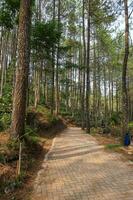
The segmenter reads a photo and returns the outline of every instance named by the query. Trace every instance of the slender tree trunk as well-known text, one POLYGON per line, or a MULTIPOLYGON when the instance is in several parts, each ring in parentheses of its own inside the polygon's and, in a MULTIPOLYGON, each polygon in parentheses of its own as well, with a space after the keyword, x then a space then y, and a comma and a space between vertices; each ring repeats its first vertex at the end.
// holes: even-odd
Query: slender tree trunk
MULTIPOLYGON (((60 38, 58 41, 57 55, 57 59, 56 74, 56 109, 55 112, 57 116, 59 112, 59 62, 60 54, 59 50, 60 44, 60 38)), ((62 1, 58 0, 58 31, 60 31, 60 16, 61 2, 62 1)))
POLYGON ((78 83, 77 94, 78 98, 77 99, 78 103, 77 101, 78 107, 78 111, 80 109, 81 111, 82 107, 82 102, 81 104, 82 98, 82 72, 81 67, 83 64, 83 57, 82 53, 83 53, 82 47, 80 47, 79 50, 79 63, 78 74, 78 78, 79 82, 78 83))
POLYGON ((16 70, 16 80, 14 93, 13 104, 12 118, 11 131, 11 136, 17 138, 15 137, 20 137, 24 134, 25 128, 26 107, 27 88, 28 84, 29 61, 30 55, 30 50, 29 46, 30 38, 30 32, 31 12, 31 0, 21 0, 20 3, 19 23, 18 40, 18 66, 16 70))
POLYGON ((48 88, 47 77, 47 73, 45 69, 45 74, 44 87, 45 100, 45 104, 48 105, 48 88))
POLYGON ((83 63, 84 61, 83 66, 84 66, 83 71, 83 81, 82 85, 83 83, 82 96, 82 129, 86 128, 85 127, 85 76, 86 62, 86 49, 85 34, 85 1, 83 0, 83 5, 82 16, 83 30, 83 34, 82 32, 83 36, 83 48, 84 56, 83 60, 84 58, 83 63))
POLYGON ((87 72, 86 79, 86 132, 89 133, 90 133, 90 0, 89 2, 88 16, 87 29, 88 27, 87 38, 87 59, 86 64, 87 62, 87 67, 86 74, 87 72))
POLYGON ((128 128, 128 102, 127 85, 127 80, 126 82, 127 74, 127 67, 129 51, 129 29, 128 12, 128 0, 124 0, 125 17, 125 50, 123 62, 122 73, 122 105, 123 117, 122 132, 124 135, 127 130, 128 128))
POLYGON ((111 80, 111 94, 112 98, 111 96, 112 104, 111 102, 112 106, 112 114, 114 111, 114 82, 113 77, 114 73, 112 72, 114 72, 112 67, 111 80))
POLYGON ((3 39, 2 50, 3 50, 2 53, 2 60, 1 64, 2 62, 1 74, 0 89, 0 97, 4 96, 3 95, 3 89, 5 82, 6 78, 5 74, 6 76, 7 63, 8 55, 7 50, 8 52, 8 45, 9 33, 7 32, 6 31, 5 36, 3 39))
POLYGON ((93 64, 94 62, 93 67, 93 118, 95 127, 97 127, 97 99, 96 98, 97 94, 97 90, 96 77, 96 49, 95 38, 95 34, 94 36, 94 60, 93 64))
POLYGON ((118 97, 119 94, 118 81, 116 81, 116 111, 118 114, 119 110, 119 95, 118 97))
MULTIPOLYGON (((0 32, 1 30, 0 35, 0 64, 2 67, 2 58, 3 44, 3 37, 4 31, 2 26, 1 28, 0 32)), ((1 74, 1 70, 0 68, 0 72, 1 74)))
MULTIPOLYGON (((55 80, 54 82, 55 76, 55 47, 53 44, 52 51, 52 93, 51 97, 52 95, 51 106, 51 114, 53 114, 54 110, 55 105, 54 107, 55 101, 54 103, 55 98, 54 100, 55 92, 55 85, 54 87, 55 82, 54 84, 55 80)), ((53 0, 53 23, 55 20, 55 0, 53 0)))
POLYGON ((106 77, 106 71, 105 66, 104 64, 104 68, 103 71, 104 69, 103 75, 104 73, 104 111, 105 125, 107 121, 108 104, 107 103, 107 89, 106 80, 107 82, 106 77))
MULTIPOLYGON (((99 62, 99 60, 98 60, 97 65, 97 69, 98 79, 98 87, 97 102, 97 113, 99 121, 101 120, 101 68, 99 62)), ((97 54, 98 53, 97 57, 99 58, 97 59, 99 59, 100 53, 98 48, 97 54)))

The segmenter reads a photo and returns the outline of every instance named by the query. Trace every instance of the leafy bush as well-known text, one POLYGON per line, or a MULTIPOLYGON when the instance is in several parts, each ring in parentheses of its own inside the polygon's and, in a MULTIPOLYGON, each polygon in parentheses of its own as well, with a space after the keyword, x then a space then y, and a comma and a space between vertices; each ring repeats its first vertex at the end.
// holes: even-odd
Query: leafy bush
POLYGON ((11 115, 8 113, 4 113, 1 118, 0 121, 2 126, 4 130, 8 128, 9 128, 11 121, 11 115))
POLYGON ((111 118, 109 119, 109 123, 112 125, 120 125, 121 121, 121 113, 119 112, 120 113, 114 112, 113 111, 111 118))

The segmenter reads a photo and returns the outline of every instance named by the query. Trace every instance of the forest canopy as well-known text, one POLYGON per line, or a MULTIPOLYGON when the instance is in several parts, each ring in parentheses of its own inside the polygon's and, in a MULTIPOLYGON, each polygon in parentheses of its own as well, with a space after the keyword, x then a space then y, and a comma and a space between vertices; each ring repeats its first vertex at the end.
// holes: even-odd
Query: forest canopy
MULTIPOLYGON (((122 0, 124 1, 98 0, 68 0, 64 1, 56 0, 45 1, 41 0, 29 1, 25 4, 25 16, 21 13, 24 8, 23 1, 15 0, 2 0, 0 3, 0 108, 1 112, 0 117, 1 130, 10 127, 14 127, 13 123, 19 124, 19 127, 22 127, 21 134, 24 133, 25 120, 28 107, 42 105, 48 107, 53 115, 60 115, 69 117, 84 129, 85 127, 88 133, 92 127, 99 127, 104 122, 105 126, 110 126, 115 125, 122 126, 122 132, 128 131, 128 123, 133 121, 133 62, 132 55, 133 51, 132 44, 132 19, 133 5, 132 1, 122 0), (26 99, 14 108, 16 98, 19 103, 19 98, 26 99), (14 96, 18 94, 16 87, 20 93, 18 98, 14 96), (25 56, 22 61, 22 50, 25 56), (14 123, 14 115, 16 116, 15 120, 19 119, 14 123), (25 31, 24 37, 20 34, 25 31), (21 114, 23 109, 26 110, 21 114), (21 87, 21 83, 25 84, 21 87), (23 121, 19 115, 23 117, 23 121), (21 73, 22 77, 18 74, 21 73)), ((15 135, 19 135, 19 130, 17 130, 15 135)))

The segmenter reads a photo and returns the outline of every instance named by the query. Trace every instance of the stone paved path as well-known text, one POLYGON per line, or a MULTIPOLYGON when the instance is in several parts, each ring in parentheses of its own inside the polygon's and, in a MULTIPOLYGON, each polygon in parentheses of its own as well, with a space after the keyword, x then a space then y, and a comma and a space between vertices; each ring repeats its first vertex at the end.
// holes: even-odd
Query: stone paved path
POLYGON ((78 128, 69 128, 64 131, 55 139, 54 144, 51 151, 48 156, 48 160, 44 162, 42 168, 39 172, 35 183, 35 187, 32 200, 133 200, 133 166, 129 166, 128 162, 124 162, 120 159, 120 155, 116 153, 108 153, 104 151, 102 146, 100 146, 95 142, 94 138, 90 136, 85 134, 78 128))

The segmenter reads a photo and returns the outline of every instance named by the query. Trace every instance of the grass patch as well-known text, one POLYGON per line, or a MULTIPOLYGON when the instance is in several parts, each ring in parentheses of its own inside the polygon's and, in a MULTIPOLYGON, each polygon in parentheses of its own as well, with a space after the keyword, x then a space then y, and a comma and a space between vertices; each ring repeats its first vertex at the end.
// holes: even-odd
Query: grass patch
POLYGON ((114 150, 121 148, 123 146, 120 144, 106 144, 105 147, 105 149, 114 150))

